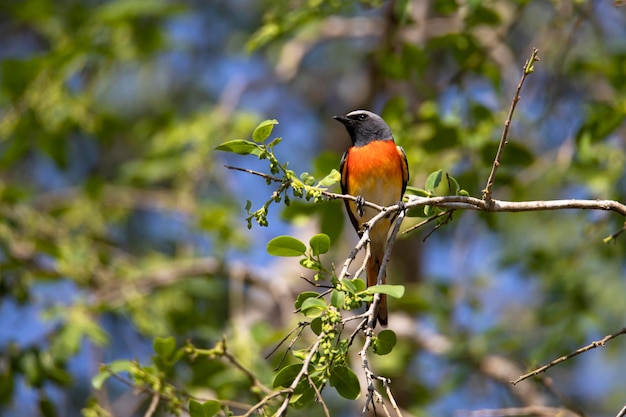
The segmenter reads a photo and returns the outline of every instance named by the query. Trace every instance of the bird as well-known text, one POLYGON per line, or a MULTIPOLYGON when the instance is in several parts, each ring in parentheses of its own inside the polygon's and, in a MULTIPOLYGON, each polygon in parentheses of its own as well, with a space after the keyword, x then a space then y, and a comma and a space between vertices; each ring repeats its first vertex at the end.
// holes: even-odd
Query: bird
MULTIPOLYGON (((409 172, 406 154, 403 148, 396 145, 391 130, 385 121, 378 114, 365 110, 355 110, 343 116, 334 116, 334 119, 342 123, 348 131, 352 145, 344 153, 340 162, 341 188, 343 193, 357 197, 357 201, 344 200, 348 216, 359 237, 364 234, 363 225, 379 213, 376 209, 363 205, 367 201, 385 207, 401 202, 409 179, 409 172)), ((367 286, 377 285, 377 278, 384 258, 387 239, 394 217, 390 215, 377 222, 369 232, 370 255, 366 264, 367 286)), ((388 322, 388 315, 386 295, 382 293, 376 315, 377 321, 385 327, 388 322)), ((386 270, 382 276, 382 284, 386 283, 386 270)))

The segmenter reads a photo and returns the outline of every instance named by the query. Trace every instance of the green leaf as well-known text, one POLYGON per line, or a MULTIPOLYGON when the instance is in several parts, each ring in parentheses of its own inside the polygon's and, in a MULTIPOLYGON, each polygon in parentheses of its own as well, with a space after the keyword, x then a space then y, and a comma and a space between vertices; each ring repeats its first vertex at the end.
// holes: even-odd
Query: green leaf
POLYGON ((371 294, 379 293, 388 295, 395 298, 401 298, 404 294, 406 288, 402 285, 398 285, 383 284, 371 286, 367 288, 366 293, 371 294))
POLYGON ((318 255, 327 253, 330 247, 330 239, 328 235, 324 234, 316 234, 311 238, 309 242, 313 255, 318 255))
POLYGON ((319 296, 319 293, 311 291, 305 291, 298 295, 298 296, 295 302, 295 307, 298 311, 302 306, 302 304, 306 299, 310 298, 314 298, 319 296))
POLYGON ((202 403, 199 402, 193 399, 191 399, 189 403, 189 409, 190 417, 211 417, 217 414, 221 409, 221 405, 218 401, 214 400, 208 400, 202 403))
POLYGON ((267 250, 268 254, 275 256, 289 257, 298 256, 304 255, 306 251, 306 247, 304 243, 297 239, 290 236, 282 235, 284 236, 279 236, 269 241, 267 245, 267 250))
POLYGON ((169 359, 175 351, 176 345, 176 341, 174 337, 162 338, 158 337, 153 340, 153 346, 155 353, 159 356, 164 359, 169 359))
POLYGON ((305 316, 310 317, 316 317, 320 315, 324 311, 328 308, 327 304, 324 300, 317 298, 307 298, 302 304, 300 310, 305 316))
POLYGON ((430 195, 426 190, 411 186, 407 186, 405 193, 405 194, 409 194, 424 197, 429 197, 430 195))
POLYGON ((322 321, 320 317, 317 317, 310 322, 311 330, 318 336, 321 334, 322 330, 322 321))
POLYGON ((353 294, 355 294, 363 291, 366 289, 366 285, 364 281, 358 278, 355 278, 351 280, 347 279, 344 279, 341 281, 347 290, 353 294))
POLYGON ((391 352, 397 341, 396 333, 391 330, 385 329, 387 330, 383 330, 379 333, 374 341, 373 346, 374 352, 379 355, 385 355, 391 352))
POLYGON ((366 282, 362 280, 363 279, 355 278, 350 281, 354 284, 357 292, 359 292, 363 291, 367 287, 366 282))
POLYGON ((236 153, 240 155, 249 155, 247 154, 259 155, 261 152, 261 148, 256 144, 252 142, 245 140, 240 139, 236 139, 221 144, 215 148, 216 150, 236 153))
POLYGON ((276 375, 273 382, 273 388, 282 387, 289 387, 301 370, 303 365, 301 364, 295 364, 284 367, 280 370, 276 375))
POLYGON ((330 173, 325 177, 321 179, 318 183, 318 186, 323 187, 328 187, 334 184, 339 182, 341 179, 341 175, 338 170, 334 169, 332 169, 330 173))
POLYGON ((278 121, 274 119, 269 119, 271 120, 266 120, 260 123, 254 131, 252 137, 254 141, 258 143, 263 142, 269 137, 272 132, 274 125, 278 124, 278 121))
POLYGON ((447 174, 447 178, 449 182, 450 186, 449 195, 458 195, 460 188, 460 186, 457 180, 453 177, 447 174))
POLYGON ((359 397, 360 393, 360 385, 356 374, 349 368, 345 366, 336 366, 331 369, 329 381, 331 386, 333 386, 342 397, 353 400, 359 397))
POLYGON ((343 308, 345 303, 345 292, 336 290, 332 290, 330 300, 331 305, 339 309, 343 308))
POLYGON ((357 288, 353 280, 346 279, 342 279, 341 282, 345 289, 346 288, 350 293, 354 294, 358 292, 357 288))
POLYGON ((108 364, 106 368, 102 368, 99 374, 98 374, 92 378, 92 386, 97 390, 101 389, 104 383, 110 376, 123 372, 129 372, 135 368, 135 362, 128 360, 119 360, 108 364))
POLYGON ((442 170, 438 170, 434 172, 433 172, 428 176, 426 181, 425 184, 425 188, 428 192, 433 193, 434 191, 440 183, 443 175, 443 171, 442 170))

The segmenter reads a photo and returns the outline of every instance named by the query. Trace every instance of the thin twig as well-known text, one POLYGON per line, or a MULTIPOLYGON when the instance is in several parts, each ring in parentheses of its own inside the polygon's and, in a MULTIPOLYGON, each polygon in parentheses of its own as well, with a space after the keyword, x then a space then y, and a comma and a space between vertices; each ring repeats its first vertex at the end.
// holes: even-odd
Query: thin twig
POLYGON ((603 346, 608 341, 621 335, 626 334, 626 327, 616 333, 606 336, 602 339, 598 341, 595 341, 571 353, 564 356, 560 357, 545 365, 533 371, 521 376, 517 379, 510 382, 514 385, 524 380, 537 375, 556 365, 576 356, 580 354, 588 351, 595 348, 603 346))
POLYGON ((227 350, 226 344, 226 340, 224 337, 222 340, 223 349, 222 356, 226 358, 229 362, 245 374, 251 382, 253 386, 258 387, 266 393, 274 392, 266 386, 257 378, 253 372, 246 367, 235 357, 227 350))
POLYGON ((152 398, 149 406, 144 415, 144 417, 152 417, 152 416, 156 410, 159 402, 160 397, 160 393, 157 391, 155 391, 152 396, 152 398))
POLYGON ((321 405, 323 409, 324 413, 326 417, 330 417, 330 413, 328 408, 322 396, 320 391, 308 373, 307 374, 307 378, 310 385, 314 390, 318 401, 321 405))
POLYGON ((471 417, 509 417, 526 416, 555 417, 577 417, 578 415, 567 409, 559 407, 535 406, 517 407, 494 409, 487 409, 471 411, 464 410, 457 412, 457 415, 471 417))
POLYGON ((248 417, 252 416, 255 412, 264 406, 270 401, 275 398, 289 393, 290 389, 282 389, 284 390, 277 391, 273 393, 269 394, 260 401, 252 406, 246 413, 240 417, 248 417))
POLYGON ((402 417, 402 413, 396 402, 395 398, 392 393, 390 385, 390 379, 386 378, 385 378, 383 382, 383 386, 384 386, 388 397, 397 416, 402 417))
POLYGON ((520 93, 524 82, 527 76, 532 73, 534 69, 533 64, 540 59, 537 57, 538 50, 534 47, 531 56, 524 65, 521 78, 511 105, 509 111, 500 140, 498 148, 485 189, 483 191, 482 197, 488 207, 492 200, 492 190, 496 173, 499 167, 503 152, 505 147, 508 142, 507 140, 508 132, 515 108, 520 99, 520 93))
POLYGON ((308 368, 314 356, 316 355, 320 345, 325 336, 324 332, 321 332, 316 341, 311 348, 308 354, 303 362, 301 369, 289 387, 285 390, 286 394, 281 405, 278 410, 274 414, 274 416, 279 417, 285 415, 291 398, 295 389, 304 376, 308 376, 308 368))
POLYGON ((424 220, 412 226, 408 229, 402 232, 402 234, 407 234, 437 219, 446 215, 453 210, 446 210, 424 220))
POLYGON ((616 240, 622 233, 626 232, 626 221, 621 229, 607 237, 602 240, 606 243, 609 243, 616 240))
POLYGON ((296 329, 292 330, 280 343, 268 356, 278 349, 278 348, 286 339, 292 333, 297 330, 298 332, 294 338, 290 342, 274 371, 277 371, 286 359, 287 355, 291 350, 298 339, 302 333, 305 327, 311 324, 308 322, 301 322, 296 329))
POLYGON ((455 211, 453 209, 449 209, 442 212, 447 216, 446 219, 442 222, 438 222, 435 226, 431 231, 426 234, 422 240, 422 242, 424 242, 436 231, 442 226, 446 224, 452 219, 452 215, 455 211))

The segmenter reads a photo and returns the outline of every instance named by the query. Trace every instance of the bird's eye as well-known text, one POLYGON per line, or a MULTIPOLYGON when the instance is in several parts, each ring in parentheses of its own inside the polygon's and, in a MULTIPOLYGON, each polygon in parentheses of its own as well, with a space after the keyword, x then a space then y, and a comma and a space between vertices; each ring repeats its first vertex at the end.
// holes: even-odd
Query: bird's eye
POLYGON ((367 119, 367 115, 363 113, 362 113, 357 116, 359 121, 360 120, 362 121, 366 119, 367 119))

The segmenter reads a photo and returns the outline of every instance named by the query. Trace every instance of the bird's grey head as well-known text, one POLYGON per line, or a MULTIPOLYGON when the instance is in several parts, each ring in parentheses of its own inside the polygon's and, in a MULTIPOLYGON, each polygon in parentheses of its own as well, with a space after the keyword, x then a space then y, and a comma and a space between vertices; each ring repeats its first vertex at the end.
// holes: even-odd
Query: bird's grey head
POLYGON ((346 128, 350 136, 354 146, 362 146, 374 140, 392 140, 393 138, 391 130, 384 120, 378 115, 372 112, 365 110, 355 110, 344 116, 335 116, 334 118, 343 124, 346 128))

